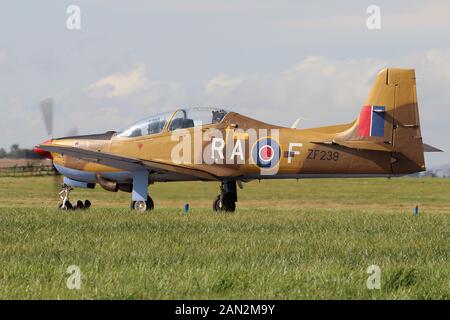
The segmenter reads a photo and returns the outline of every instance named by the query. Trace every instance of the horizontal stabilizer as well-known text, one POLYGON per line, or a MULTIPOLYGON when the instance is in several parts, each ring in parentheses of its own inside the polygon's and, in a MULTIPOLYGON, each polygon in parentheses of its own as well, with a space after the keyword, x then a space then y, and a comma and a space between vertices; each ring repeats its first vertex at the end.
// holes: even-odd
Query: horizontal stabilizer
POLYGON ((443 150, 441 150, 435 147, 428 144, 423 143, 425 144, 423 144, 424 148, 424 152, 443 152, 443 150))
POLYGON ((371 142, 367 141, 338 141, 335 140, 331 141, 312 141, 312 142, 317 144, 332 145, 338 145, 349 148, 353 149, 366 150, 379 151, 388 152, 392 152, 392 149, 390 145, 384 145, 371 142))
MULTIPOLYGON (((391 152, 394 150, 388 145, 384 146, 384 145, 373 143, 365 141, 339 141, 312 141, 312 143, 328 145, 338 145, 353 149, 368 150, 378 151, 391 152)), ((424 152, 444 152, 444 151, 433 146, 428 144, 423 143, 424 152)))

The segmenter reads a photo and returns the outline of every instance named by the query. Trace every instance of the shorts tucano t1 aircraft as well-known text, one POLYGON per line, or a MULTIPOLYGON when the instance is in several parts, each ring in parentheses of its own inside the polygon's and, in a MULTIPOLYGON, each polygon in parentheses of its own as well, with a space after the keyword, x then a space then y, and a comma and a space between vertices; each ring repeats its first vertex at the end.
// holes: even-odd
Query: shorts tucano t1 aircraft
MULTIPOLYGON (((69 200, 69 193, 74 187, 93 188, 97 184, 111 192, 131 192, 131 208, 139 212, 154 209, 153 199, 148 195, 148 185, 157 182, 184 181, 216 181, 220 183, 220 194, 214 199, 213 206, 214 211, 234 212, 237 200, 237 185, 256 179, 286 179, 364 177, 392 177, 425 171, 424 152, 435 152, 440 150, 422 142, 416 91, 415 70, 389 68, 379 72, 367 99, 359 111, 359 116, 352 123, 305 129, 289 128, 267 124, 234 112, 213 108, 180 109, 173 112, 156 115, 138 122, 122 132, 111 131, 101 134, 65 137, 49 140, 35 147, 34 151, 52 160, 55 168, 64 176, 64 183, 62 187, 60 209, 69 209, 73 207, 69 200)), ((89 207, 91 203, 78 201, 77 208, 89 207)))

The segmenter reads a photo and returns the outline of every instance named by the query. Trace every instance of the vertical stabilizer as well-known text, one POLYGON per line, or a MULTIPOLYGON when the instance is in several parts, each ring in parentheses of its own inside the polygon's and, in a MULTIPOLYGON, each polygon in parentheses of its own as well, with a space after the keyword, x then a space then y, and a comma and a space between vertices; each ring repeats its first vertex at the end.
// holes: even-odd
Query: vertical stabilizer
POLYGON ((420 128, 416 89, 415 72, 411 69, 402 69, 390 68, 380 71, 370 92, 367 99, 361 109, 357 120, 353 126, 347 130, 336 135, 334 140, 338 143, 355 148, 377 150, 391 152, 392 173, 399 174, 416 172, 425 170, 424 158, 423 154, 424 150, 420 128))

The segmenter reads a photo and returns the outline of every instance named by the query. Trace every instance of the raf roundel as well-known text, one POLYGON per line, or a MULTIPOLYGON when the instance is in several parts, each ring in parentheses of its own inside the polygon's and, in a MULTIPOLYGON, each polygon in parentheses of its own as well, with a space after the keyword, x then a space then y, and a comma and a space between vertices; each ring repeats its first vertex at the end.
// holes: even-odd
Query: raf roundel
POLYGON ((260 160, 261 158, 261 161, 268 162, 272 160, 274 156, 274 151, 271 145, 265 145, 259 149, 259 153, 258 154, 260 160))
POLYGON ((271 168, 277 165, 280 159, 280 147, 277 141, 268 137, 261 139, 257 141, 253 147, 252 153, 252 157, 254 162, 258 167, 265 168, 271 168))

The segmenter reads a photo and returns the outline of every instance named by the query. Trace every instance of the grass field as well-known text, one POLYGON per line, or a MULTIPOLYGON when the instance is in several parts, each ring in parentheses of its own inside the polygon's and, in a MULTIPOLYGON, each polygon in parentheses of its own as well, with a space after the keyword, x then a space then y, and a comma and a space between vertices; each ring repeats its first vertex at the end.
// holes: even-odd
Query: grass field
POLYGON ((54 208, 57 203, 51 177, 36 178, 0 178, 0 298, 77 299, 203 299, 207 298, 268 299, 450 299, 450 179, 371 179, 279 181, 250 182, 239 193, 238 210, 233 214, 214 214, 210 208, 212 200, 219 190, 216 183, 164 183, 149 186, 157 209, 150 214, 140 215, 128 210, 130 194, 123 193, 114 194, 100 190, 75 190, 71 199, 90 199, 94 207, 87 211, 60 212, 54 208), (381 290, 370 290, 366 288, 367 269, 371 264, 381 267, 381 290), (69 290, 65 284, 69 275, 65 272, 70 265, 78 265, 82 274, 81 290, 69 290), (182 207, 185 202, 191 204, 189 214, 183 214, 182 207), (420 205, 420 215, 413 216, 414 205, 420 205))

